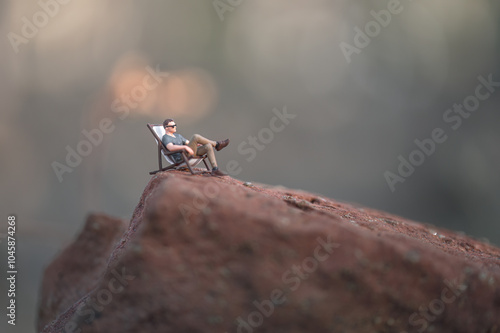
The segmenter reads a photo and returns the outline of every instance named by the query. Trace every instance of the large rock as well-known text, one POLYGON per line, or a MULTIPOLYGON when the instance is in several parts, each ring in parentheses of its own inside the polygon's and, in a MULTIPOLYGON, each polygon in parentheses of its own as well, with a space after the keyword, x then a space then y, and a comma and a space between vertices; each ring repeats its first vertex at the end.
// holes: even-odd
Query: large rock
MULTIPOLYGON (((285 332, 500 332, 500 250, 465 236, 384 213, 337 202, 304 192, 243 183, 229 177, 221 178, 187 175, 181 171, 156 174, 147 186, 127 230, 116 241, 119 223, 110 219, 99 225, 107 230, 116 230, 103 237, 113 249, 104 246, 102 252, 108 259, 91 265, 95 251, 88 251, 82 242, 93 240, 81 236, 45 271, 38 328, 44 332, 285 332), (57 282, 67 275, 72 275, 64 285, 57 282)), ((87 224, 81 235, 91 233, 92 223, 87 224)))

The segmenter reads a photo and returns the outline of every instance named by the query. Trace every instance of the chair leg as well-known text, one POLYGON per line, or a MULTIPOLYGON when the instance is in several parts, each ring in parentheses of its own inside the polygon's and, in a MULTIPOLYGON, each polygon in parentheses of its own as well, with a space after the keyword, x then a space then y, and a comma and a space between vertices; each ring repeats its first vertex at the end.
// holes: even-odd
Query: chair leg
POLYGON ((184 155, 186 154, 182 154, 182 156, 184 160, 184 162, 187 167, 193 176, 194 175, 196 174, 193 170, 189 162, 189 159, 184 155))
MULTIPOLYGON (((159 161, 160 168, 157 170, 149 172, 150 175, 153 175, 159 172, 175 169, 182 163, 178 163, 162 168, 161 165, 161 150, 159 151, 160 163, 159 161)), ((197 172, 193 170, 189 162, 189 158, 188 158, 183 154, 181 154, 186 168, 189 170, 192 175, 200 174, 202 172, 197 172)), ((210 169, 209 168, 206 162, 206 155, 202 160, 204 163, 208 171, 210 169)))
POLYGON ((203 160, 203 162, 207 170, 210 171, 210 170, 206 161, 206 157, 204 157, 203 160))
POLYGON ((162 163, 161 148, 160 144, 158 144, 158 170, 152 171, 148 173, 151 175, 153 175, 161 171, 165 171, 163 169, 162 163))
POLYGON ((158 156, 159 166, 159 170, 163 169, 162 168, 162 163, 161 148, 160 144, 158 144, 158 156))

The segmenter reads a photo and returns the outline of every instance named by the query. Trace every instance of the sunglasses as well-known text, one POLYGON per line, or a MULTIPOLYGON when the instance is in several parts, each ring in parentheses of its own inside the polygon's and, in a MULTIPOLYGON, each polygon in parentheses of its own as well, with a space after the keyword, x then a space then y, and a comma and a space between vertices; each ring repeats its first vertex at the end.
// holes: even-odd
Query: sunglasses
POLYGON ((171 128, 178 126, 176 125, 169 125, 165 127, 173 127, 171 128))

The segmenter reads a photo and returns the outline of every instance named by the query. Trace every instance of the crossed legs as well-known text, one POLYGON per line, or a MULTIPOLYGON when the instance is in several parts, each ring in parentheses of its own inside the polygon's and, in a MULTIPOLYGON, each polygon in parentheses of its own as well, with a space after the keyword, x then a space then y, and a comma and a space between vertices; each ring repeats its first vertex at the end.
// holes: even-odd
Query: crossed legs
POLYGON ((213 168, 217 168, 217 163, 215 157, 214 149, 217 143, 216 141, 210 140, 198 134, 194 134, 190 140, 188 145, 194 152, 196 156, 201 156, 207 154, 209 161, 213 168), (198 146, 199 143, 202 146, 198 146))

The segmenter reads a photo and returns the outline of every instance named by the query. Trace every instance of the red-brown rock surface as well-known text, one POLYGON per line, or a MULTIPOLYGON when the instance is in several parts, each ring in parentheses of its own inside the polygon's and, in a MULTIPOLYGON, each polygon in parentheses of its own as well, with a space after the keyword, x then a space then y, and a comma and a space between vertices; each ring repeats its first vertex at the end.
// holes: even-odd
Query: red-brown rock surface
POLYGON ((202 175, 192 176, 182 172, 170 172, 155 175, 148 184, 127 228, 115 219, 96 216, 90 218, 78 239, 46 269, 40 306, 39 329, 44 332, 288 332, 500 332, 500 250, 465 236, 377 211, 341 203, 304 192, 243 183, 230 177, 215 178, 202 175))

